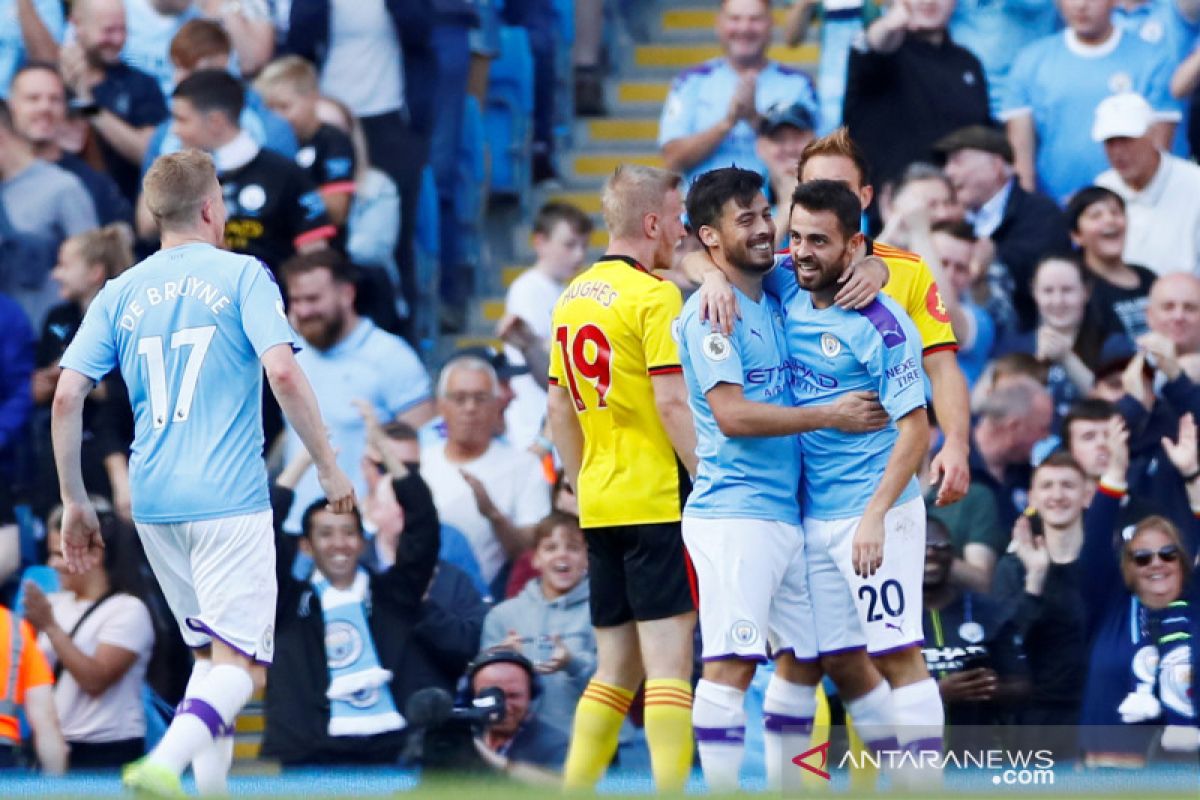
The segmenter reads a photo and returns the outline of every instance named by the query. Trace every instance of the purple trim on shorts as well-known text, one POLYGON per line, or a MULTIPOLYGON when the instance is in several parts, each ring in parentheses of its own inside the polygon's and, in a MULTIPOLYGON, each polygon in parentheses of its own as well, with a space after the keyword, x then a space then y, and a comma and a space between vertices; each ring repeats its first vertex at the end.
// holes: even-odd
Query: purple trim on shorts
POLYGON ((179 705, 177 709, 177 715, 189 714, 195 717, 205 724, 213 738, 219 737, 227 727, 219 712, 206 701, 199 698, 185 698, 179 705))
MULTIPOLYGON (((186 617, 185 624, 194 632, 203 633, 213 639, 221 642, 239 654, 259 664, 267 666, 272 665, 272 660, 261 658, 240 648, 215 632, 200 620, 192 617, 186 617)), ((199 645, 191 649, 200 649, 209 645, 199 645)))
POLYGON ((898 739, 894 736, 867 741, 864 744, 872 751, 876 753, 885 752, 892 752, 900 750, 898 739))
POLYGON ((903 746, 905 751, 915 753, 932 751, 941 753, 943 749, 943 738, 939 736, 935 737, 928 737, 914 740, 907 743, 903 746))
POLYGON ((769 660, 776 660, 782 656, 790 653, 795 661, 799 663, 819 663, 819 656, 803 658, 797 656, 794 648, 788 647, 777 651, 772 651, 769 656, 769 660))
POLYGON ((734 653, 728 653, 711 656, 706 656, 701 659, 704 663, 734 659, 744 661, 752 661, 758 663, 767 663, 768 659, 765 655, 749 655, 734 653))
POLYGON ((722 728, 694 727, 696 741, 702 743, 743 745, 745 740, 745 726, 740 727, 722 728))
POLYGON ((823 650, 819 651, 819 657, 832 656, 866 649, 866 645, 861 645, 851 646, 827 651, 823 650))
POLYGON ((872 652, 868 651, 868 655, 873 658, 886 655, 915 646, 922 646, 924 642, 923 636, 908 643, 888 648, 880 651, 872 652))
POLYGON ((799 717, 767 712, 764 715, 764 727, 766 731, 777 733, 793 733, 802 732, 807 733, 811 732, 813 725, 813 717, 799 717))

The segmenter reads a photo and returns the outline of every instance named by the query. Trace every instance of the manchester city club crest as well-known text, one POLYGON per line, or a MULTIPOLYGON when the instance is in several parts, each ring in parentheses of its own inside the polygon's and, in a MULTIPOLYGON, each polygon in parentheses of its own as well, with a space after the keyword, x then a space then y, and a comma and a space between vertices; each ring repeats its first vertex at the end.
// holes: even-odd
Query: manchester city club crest
POLYGON ((758 636, 757 628, 754 623, 748 620, 739 620, 733 624, 731 631, 731 635, 735 643, 743 646, 752 644, 757 640, 758 636))
POLYGON ((833 358, 840 354, 842 347, 841 343, 834 334, 826 333, 822 333, 820 341, 822 353, 828 358, 833 358))
POLYGON ((326 628, 325 644, 327 653, 327 661, 330 669, 338 669, 351 665, 357 661, 363 652, 363 641, 360 633, 352 624, 341 621, 333 621, 326 628))
POLYGON ((729 340, 725 335, 718 332, 714 332, 709 334, 703 339, 702 348, 704 354, 710 361, 719 362, 726 360, 731 354, 731 346, 729 340))
POLYGON ((972 621, 968 621, 961 624, 958 631, 960 637, 969 644, 977 644, 984 640, 985 633, 984 629, 980 623, 972 621))

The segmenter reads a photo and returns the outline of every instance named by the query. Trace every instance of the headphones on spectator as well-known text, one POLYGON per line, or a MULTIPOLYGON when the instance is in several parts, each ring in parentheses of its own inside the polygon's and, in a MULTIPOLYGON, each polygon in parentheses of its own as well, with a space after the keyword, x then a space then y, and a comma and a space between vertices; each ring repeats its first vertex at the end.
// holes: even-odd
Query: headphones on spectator
POLYGON ((486 651, 482 653, 472 662, 468 666, 466 672, 465 700, 469 703, 474 699, 474 681, 478 672, 488 666, 499 663, 507 663, 514 664, 522 668, 528 675, 530 679, 530 695, 531 703, 539 698, 543 690, 541 676, 537 673, 533 663, 526 657, 518 651, 506 648, 500 648, 486 651))

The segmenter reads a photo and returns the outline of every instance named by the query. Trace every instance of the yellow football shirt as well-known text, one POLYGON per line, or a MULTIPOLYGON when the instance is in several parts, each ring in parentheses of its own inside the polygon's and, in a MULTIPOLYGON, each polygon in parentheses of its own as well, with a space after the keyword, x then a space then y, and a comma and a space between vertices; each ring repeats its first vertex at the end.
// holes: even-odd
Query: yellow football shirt
POLYGON ((631 258, 609 255, 575 278, 562 294, 553 311, 549 382, 566 389, 572 398, 583 435, 582 467, 577 490, 582 527, 589 528, 679 521, 681 517, 680 483, 675 454, 657 412, 650 375, 682 371, 672 328, 683 306, 679 288, 653 275, 631 258))
POLYGON ((890 278, 883 291, 905 309, 914 322, 921 336, 924 355, 943 350, 958 350, 958 344, 938 287, 928 266, 919 255, 883 243, 868 241, 868 253, 881 257, 890 269, 890 278))

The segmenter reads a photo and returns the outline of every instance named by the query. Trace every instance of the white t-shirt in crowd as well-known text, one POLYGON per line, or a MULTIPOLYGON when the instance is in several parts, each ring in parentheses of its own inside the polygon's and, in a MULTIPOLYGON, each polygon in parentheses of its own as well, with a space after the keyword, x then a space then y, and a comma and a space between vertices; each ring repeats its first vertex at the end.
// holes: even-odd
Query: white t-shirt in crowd
POLYGON ((481 481, 495 506, 515 525, 521 527, 533 525, 550 513, 550 490, 538 461, 532 454, 501 442, 493 441, 485 453, 473 461, 453 464, 446 458, 444 442, 429 446, 422 451, 420 473, 431 490, 441 524, 452 526, 465 535, 472 548, 485 581, 491 582, 508 559, 489 522, 480 514, 471 489, 458 470, 466 471, 481 481))
POLYGON ((404 105, 402 50, 394 23, 385 6, 385 0, 332 0, 328 55, 321 69, 320 84, 321 93, 340 100, 358 117, 369 117, 400 110, 404 105))
MULTIPOLYGON (((506 299, 506 313, 521 317, 536 335, 553 347, 551 324, 553 308, 565 288, 564 284, 536 269, 531 268, 520 275, 509 288, 506 299)), ((519 375, 510 380, 515 397, 505 413, 507 439, 517 447, 525 448, 534 442, 541 430, 546 411, 547 395, 531 375, 519 375)), ((516 365, 525 364, 519 350, 506 345, 505 350, 509 362, 516 365)))
POLYGON ((1127 263, 1144 266, 1161 275, 1179 272, 1200 273, 1200 166, 1168 153, 1162 153, 1160 166, 1148 185, 1139 193, 1127 185, 1113 168, 1098 175, 1096 183, 1115 192, 1125 200, 1128 221, 1124 258, 1127 263))
MULTIPOLYGON (((87 618, 73 637, 74 642, 85 655, 94 656, 100 644, 107 644, 136 653, 137 657, 130 669, 99 696, 92 696, 83 690, 68 670, 63 669, 55 689, 55 700, 63 735, 68 742, 105 743, 145 737, 146 727, 141 692, 155 640, 153 624, 148 610, 142 601, 132 595, 118 594, 109 598, 87 618)), ((70 592, 59 592, 48 596, 54 617, 60 628, 69 633, 94 601, 78 599, 70 592)), ((39 638, 39 646, 53 665, 58 659, 47 637, 43 633, 39 638)))

